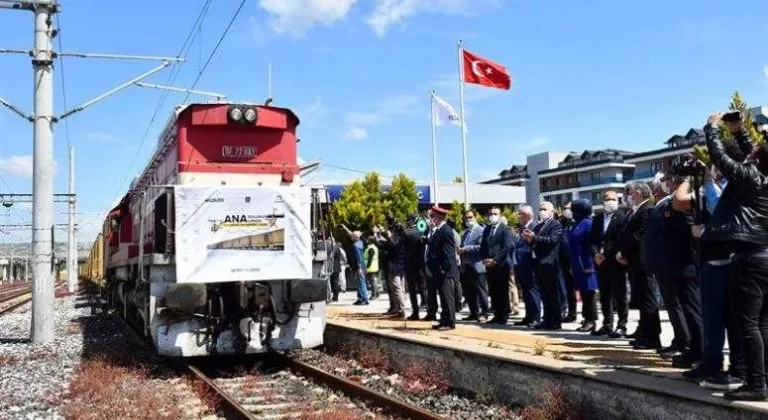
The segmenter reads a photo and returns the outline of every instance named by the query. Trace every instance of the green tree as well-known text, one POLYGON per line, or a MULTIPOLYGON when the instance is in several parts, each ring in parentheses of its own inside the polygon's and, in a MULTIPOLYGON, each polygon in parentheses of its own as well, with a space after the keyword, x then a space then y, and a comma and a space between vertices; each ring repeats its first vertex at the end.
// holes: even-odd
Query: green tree
POLYGON ((460 176, 456 176, 455 178, 454 176, 453 182, 456 183, 463 183, 463 178, 460 176))
MULTIPOLYGON (((755 129, 752 117, 749 111, 749 107, 737 90, 732 95, 731 101, 729 105, 729 110, 736 111, 740 111, 743 117, 744 126, 749 131, 751 138, 760 143, 766 141, 761 134, 755 129)), ((706 146, 694 146, 694 156, 708 165, 711 163, 706 146)), ((733 138, 729 130, 726 129, 725 125, 721 123, 720 127, 720 133, 723 141, 731 141, 733 138)))
POLYGON ((399 222, 405 221, 408 215, 418 212, 418 193, 416 187, 416 182, 402 173, 395 176, 388 191, 383 197, 383 206, 389 214, 390 214, 399 222))
POLYGON ((415 213, 418 208, 418 195, 415 182, 403 174, 398 174, 394 179, 390 188, 385 194, 382 189, 379 173, 371 172, 361 180, 357 180, 347 185, 341 195, 340 199, 332 205, 329 214, 329 221, 333 234, 337 239, 346 241, 349 237, 340 225, 345 224, 350 230, 359 230, 365 235, 371 234, 375 224, 385 224, 387 215, 391 214, 399 221, 404 221, 408 214, 415 213))
POLYGON ((518 225, 520 220, 516 210, 509 206, 504 206, 502 209, 502 215, 507 219, 507 223, 509 227, 515 229, 518 225))

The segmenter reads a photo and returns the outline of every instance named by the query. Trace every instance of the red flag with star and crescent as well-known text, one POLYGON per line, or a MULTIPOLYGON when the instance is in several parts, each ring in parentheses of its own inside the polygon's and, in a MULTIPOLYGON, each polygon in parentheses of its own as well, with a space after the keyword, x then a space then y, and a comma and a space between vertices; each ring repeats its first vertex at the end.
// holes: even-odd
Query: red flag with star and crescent
POLYGON ((511 77, 504 66, 485 58, 462 49, 463 55, 463 70, 465 82, 505 90, 509 90, 511 86, 511 77))

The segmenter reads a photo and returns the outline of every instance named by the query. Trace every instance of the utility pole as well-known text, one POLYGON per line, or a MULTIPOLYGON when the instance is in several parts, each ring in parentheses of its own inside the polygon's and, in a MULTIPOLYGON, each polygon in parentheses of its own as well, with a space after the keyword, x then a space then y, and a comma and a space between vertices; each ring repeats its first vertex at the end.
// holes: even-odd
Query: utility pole
POLYGON ((70 146, 69 153, 69 209, 68 232, 68 254, 67 273, 68 291, 70 294, 75 293, 78 281, 77 274, 77 247, 75 227, 76 209, 75 188, 75 159, 74 146, 70 146))
POLYGON ((53 226, 53 68, 52 42, 53 34, 52 16, 57 12, 55 4, 48 2, 37 2, 30 5, 34 13, 35 27, 35 38, 32 63, 34 70, 33 160, 33 185, 32 246, 33 260, 32 264, 33 284, 31 335, 33 343, 48 343, 54 340, 53 306, 54 302, 53 268, 50 263, 52 248, 50 232, 53 226))
POLYGON ((53 250, 53 205, 54 201, 53 184, 53 124, 78 112, 170 66, 172 62, 183 62, 181 58, 116 55, 110 54, 92 54, 52 52, 52 41, 60 28, 53 28, 53 16, 60 11, 56 0, 0 0, 0 9, 30 11, 34 12, 34 49, 30 51, 15 49, 0 49, 0 53, 29 54, 32 58, 34 73, 34 115, 25 114, 20 108, 0 97, 0 104, 33 124, 33 162, 32 271, 33 286, 31 334, 32 342, 38 344, 51 343, 54 338, 54 324, 53 320, 54 298, 53 272, 55 268, 53 250), (63 112, 59 117, 53 116, 53 59, 59 56, 66 56, 82 58, 94 58, 162 61, 160 65, 78 106, 63 112))

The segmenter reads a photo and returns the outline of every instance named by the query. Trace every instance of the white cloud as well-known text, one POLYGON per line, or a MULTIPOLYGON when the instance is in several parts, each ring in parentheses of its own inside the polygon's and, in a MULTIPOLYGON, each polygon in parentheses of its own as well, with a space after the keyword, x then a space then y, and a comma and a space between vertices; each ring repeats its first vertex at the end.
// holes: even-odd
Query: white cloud
MULTIPOLYGON (((352 111, 347 113, 345 117, 345 122, 347 126, 346 138, 359 140, 367 137, 367 131, 365 127, 381 124, 395 118, 414 114, 418 112, 420 99, 416 95, 408 94, 398 94, 386 97, 372 105, 371 110, 367 111, 352 111)), ((428 100, 424 99, 425 107, 428 108, 428 100)))
POLYGON ((547 145, 551 142, 551 139, 547 137, 536 137, 528 141, 521 142, 517 142, 513 144, 514 149, 519 150, 531 151, 532 150, 539 149, 547 145))
POLYGON ((319 94, 314 100, 309 103, 297 107, 297 114, 301 122, 306 125, 311 126, 315 124, 327 116, 328 112, 323 103, 322 97, 319 94))
MULTIPOLYGON (((4 158, 0 158, 0 174, 5 174, 20 178, 32 178, 33 172, 33 155, 15 155, 4 158)), ((53 163, 53 171, 54 173, 58 171, 58 164, 55 160, 53 163)))
POLYGON ((368 133, 366 129, 362 127, 356 126, 350 126, 347 130, 344 136, 346 139, 353 140, 362 140, 368 137, 368 133))
POLYGON ((297 37, 301 36, 314 26, 322 25, 329 26, 345 18, 358 0, 259 0, 259 6, 271 16, 270 25, 277 34, 287 34, 297 37))
POLYGON ((501 4, 501 0, 377 0, 373 11, 365 21, 379 37, 384 36, 391 25, 402 24, 408 17, 420 13, 437 13, 451 15, 470 15, 479 13, 501 4))
POLYGON ((768 65, 764 65, 763 70, 763 83, 767 85, 765 86, 768 86, 768 65))
POLYGON ((0 172, 6 174, 21 178, 31 178, 33 173, 33 159, 32 155, 17 155, 4 158, 0 158, 0 172))

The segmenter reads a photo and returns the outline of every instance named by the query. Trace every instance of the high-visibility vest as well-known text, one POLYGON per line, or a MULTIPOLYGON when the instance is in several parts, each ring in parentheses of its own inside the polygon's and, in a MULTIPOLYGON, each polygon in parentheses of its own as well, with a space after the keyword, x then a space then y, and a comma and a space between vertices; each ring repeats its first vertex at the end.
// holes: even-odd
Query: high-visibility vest
POLYGON ((379 271, 379 251, 376 245, 368 245, 365 252, 366 258, 366 265, 368 261, 367 258, 371 259, 371 264, 366 266, 366 272, 371 273, 375 273, 379 271), (372 250, 372 255, 371 253, 369 257, 369 250, 372 250))

